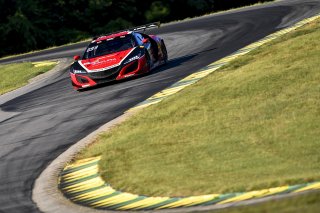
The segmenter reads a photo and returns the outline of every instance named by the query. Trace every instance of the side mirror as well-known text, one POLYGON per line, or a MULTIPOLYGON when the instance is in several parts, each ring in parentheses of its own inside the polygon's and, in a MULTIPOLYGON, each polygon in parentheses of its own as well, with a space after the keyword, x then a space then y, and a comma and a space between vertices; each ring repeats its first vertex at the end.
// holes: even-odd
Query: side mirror
POLYGON ((149 42, 149 39, 147 38, 145 38, 141 41, 145 44, 149 42))
POLYGON ((75 61, 79 60, 81 58, 79 57, 81 56, 77 55, 73 57, 75 61))

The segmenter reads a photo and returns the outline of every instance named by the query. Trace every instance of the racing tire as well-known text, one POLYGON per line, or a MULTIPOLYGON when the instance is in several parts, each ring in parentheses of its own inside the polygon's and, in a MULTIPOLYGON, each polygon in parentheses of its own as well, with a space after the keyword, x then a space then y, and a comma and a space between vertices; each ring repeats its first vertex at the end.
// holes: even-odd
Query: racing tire
POLYGON ((164 64, 166 64, 168 61, 168 55, 166 47, 164 42, 162 39, 161 44, 161 52, 162 50, 164 64))
POLYGON ((147 66, 148 68, 147 67, 148 71, 146 72, 150 72, 151 70, 151 59, 148 52, 146 50, 145 54, 147 66))
POLYGON ((81 88, 75 85, 73 81, 71 81, 72 86, 75 91, 81 92, 81 88))

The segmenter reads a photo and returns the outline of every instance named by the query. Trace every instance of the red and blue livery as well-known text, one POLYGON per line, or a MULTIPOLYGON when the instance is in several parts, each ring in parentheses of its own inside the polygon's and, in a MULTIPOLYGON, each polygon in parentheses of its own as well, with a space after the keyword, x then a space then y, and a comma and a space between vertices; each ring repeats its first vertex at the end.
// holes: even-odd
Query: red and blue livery
POLYGON ((75 61, 70 68, 70 73, 72 84, 76 90, 91 87, 108 82, 120 80, 146 73, 159 66, 167 63, 168 56, 165 44, 162 38, 154 35, 148 35, 139 31, 154 27, 159 27, 161 23, 157 22, 131 29, 97 37, 93 39, 86 49, 82 57, 78 56, 74 56, 75 61))

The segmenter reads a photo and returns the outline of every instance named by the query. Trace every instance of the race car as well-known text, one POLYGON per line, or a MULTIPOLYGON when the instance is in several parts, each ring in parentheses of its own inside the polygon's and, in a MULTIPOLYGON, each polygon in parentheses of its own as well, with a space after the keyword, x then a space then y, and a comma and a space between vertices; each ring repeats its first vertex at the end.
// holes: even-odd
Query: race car
POLYGON ((144 30, 148 28, 159 27, 161 23, 157 22, 130 29, 112 33, 94 38, 87 47, 82 57, 78 55, 74 56, 74 62, 70 67, 70 74, 73 87, 77 90, 90 87, 109 82, 121 80, 149 72, 159 66, 167 63, 168 57, 167 50, 163 39, 155 35, 148 35, 144 33, 144 30))

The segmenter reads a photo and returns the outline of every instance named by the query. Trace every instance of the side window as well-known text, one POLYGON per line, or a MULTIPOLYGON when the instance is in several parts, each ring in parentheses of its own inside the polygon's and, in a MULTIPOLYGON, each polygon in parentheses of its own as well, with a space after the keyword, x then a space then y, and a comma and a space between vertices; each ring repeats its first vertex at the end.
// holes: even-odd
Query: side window
POLYGON ((135 36, 135 40, 136 40, 138 45, 143 45, 142 39, 143 41, 143 36, 141 34, 137 33, 135 33, 134 36, 135 36))
POLYGON ((144 37, 140 34, 138 34, 138 36, 142 43, 143 38, 144 37))

